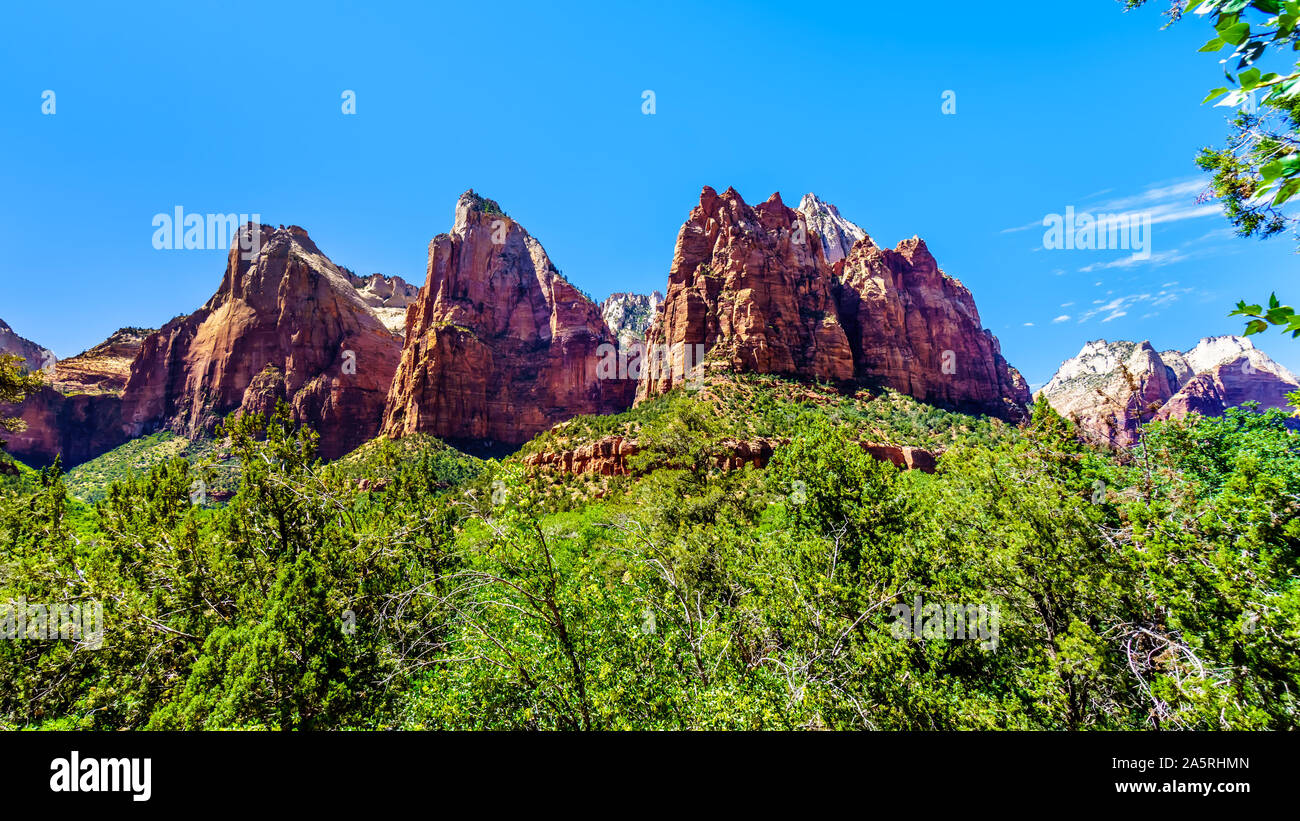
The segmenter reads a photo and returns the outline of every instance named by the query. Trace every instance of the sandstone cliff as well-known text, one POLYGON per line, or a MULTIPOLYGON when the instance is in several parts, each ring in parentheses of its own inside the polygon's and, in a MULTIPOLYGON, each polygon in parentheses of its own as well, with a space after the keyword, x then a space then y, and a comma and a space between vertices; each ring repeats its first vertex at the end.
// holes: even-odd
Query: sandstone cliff
POLYGON ((15 333, 9 325, 0 318, 0 354, 14 355, 23 359, 22 367, 26 367, 30 371, 40 370, 54 360, 54 354, 47 349, 15 333))
POLYGON ((320 433, 320 455, 328 459, 344 454, 377 434, 387 392, 401 351, 401 337, 386 326, 384 318, 358 284, 358 278, 332 264, 300 227, 279 228, 249 224, 241 228, 241 235, 254 231, 259 237, 243 243, 260 249, 255 259, 246 259, 238 237, 232 245, 222 286, 206 305, 189 316, 174 320, 147 338, 134 364, 123 394, 122 429, 130 437, 164 428, 189 437, 211 433, 220 419, 237 410, 266 410, 281 396, 290 403, 295 420, 309 425, 320 433))
POLYGON ((461 445, 506 446, 520 445, 541 431, 575 415, 618 412, 630 406, 635 385, 630 379, 600 378, 600 358, 617 342, 597 307, 559 274, 539 242, 495 203, 468 191, 458 199, 453 229, 430 242, 426 284, 408 311, 406 340, 384 413, 383 432, 394 437, 417 432, 429 433, 461 445))
POLYGON ((647 335, 648 344, 671 352, 671 360, 664 369, 646 366, 638 390, 639 400, 660 394, 687 381, 696 350, 734 370, 797 376, 828 381, 844 381, 853 378, 854 368, 849 342, 837 317, 832 279, 820 243, 812 241, 804 213, 785 207, 778 193, 752 209, 731 187, 721 194, 707 186, 678 235, 663 308, 647 335))
POLYGON ((125 442, 126 438, 121 429, 121 394, 135 356, 149 330, 124 327, 103 342, 76 356, 55 362, 46 369, 46 384, 17 407, 4 409, 23 420, 24 429, 6 436, 9 452, 32 466, 47 466, 60 456, 66 468, 97 456, 125 442))
POLYGON ((778 194, 751 209, 732 188, 720 195, 708 186, 679 233, 663 308, 647 335, 648 342, 672 355, 668 367, 656 369, 650 356, 637 392, 639 402, 687 382, 691 354, 702 347, 712 367, 893 388, 930 403, 1011 420, 1024 419, 1030 395, 1025 381, 1002 357, 997 340, 982 325, 970 293, 960 282, 942 272, 921 239, 906 240, 892 250, 881 248, 833 207, 810 195, 805 196, 798 211, 785 207, 778 194))

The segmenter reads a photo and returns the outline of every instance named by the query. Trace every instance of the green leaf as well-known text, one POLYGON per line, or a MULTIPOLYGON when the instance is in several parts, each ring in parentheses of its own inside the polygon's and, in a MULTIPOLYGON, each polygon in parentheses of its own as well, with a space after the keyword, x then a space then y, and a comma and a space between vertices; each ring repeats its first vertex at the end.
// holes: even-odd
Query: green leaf
POLYGON ((1249 23, 1243 22, 1238 22, 1220 31, 1220 38, 1224 41, 1235 46, 1240 45, 1247 40, 1250 35, 1250 27, 1249 23))
POLYGON ((1273 200, 1273 206, 1280 206, 1286 202, 1300 190, 1300 178, 1293 177, 1283 184, 1279 189, 1273 200))
POLYGON ((1266 323, 1261 320, 1253 320, 1247 325, 1243 335, 1247 336, 1266 331, 1268 327, 1266 323))

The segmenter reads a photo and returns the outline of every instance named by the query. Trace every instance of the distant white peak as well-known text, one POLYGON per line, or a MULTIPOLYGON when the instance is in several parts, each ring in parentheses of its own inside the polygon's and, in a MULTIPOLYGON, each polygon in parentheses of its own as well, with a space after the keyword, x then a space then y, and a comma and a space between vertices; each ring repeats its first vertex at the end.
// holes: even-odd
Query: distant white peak
POLYGON ((1256 350, 1252 341, 1244 337, 1230 335, 1224 336, 1207 337, 1200 340, 1196 346, 1182 355, 1194 372, 1201 373, 1221 364, 1235 360, 1247 352, 1256 350))
POLYGON ((847 256, 855 242, 864 238, 871 242, 865 230, 841 216, 836 206, 821 200, 811 192, 802 197, 798 210, 804 214, 810 230, 819 236, 827 262, 832 264, 847 256))
POLYGON ((1147 342, 1135 343, 1124 341, 1109 342, 1103 338, 1085 343, 1078 354, 1062 363, 1056 373, 1042 390, 1050 394, 1073 380, 1092 375, 1106 375, 1119 371, 1122 364, 1128 364, 1130 370, 1145 370, 1145 363, 1156 354, 1147 342))

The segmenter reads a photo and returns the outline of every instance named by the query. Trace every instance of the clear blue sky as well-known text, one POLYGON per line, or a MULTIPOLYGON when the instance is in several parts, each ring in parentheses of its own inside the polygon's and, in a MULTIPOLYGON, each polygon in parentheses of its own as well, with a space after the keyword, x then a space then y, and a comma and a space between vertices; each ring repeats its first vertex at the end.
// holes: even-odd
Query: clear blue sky
MULTIPOLYGON (((1221 216, 1196 214, 1196 150, 1225 136, 1225 110, 1198 104, 1220 77, 1216 56, 1195 52, 1208 36, 1199 19, 1160 32, 1162 0, 1128 15, 1112 0, 1060 3, 913 3, 663 2, 652 3, 254 3, 8 4, 0 52, 1 319, 62 356, 75 354, 124 325, 155 326, 200 306, 219 286, 225 251, 155 251, 151 219, 179 205, 194 213, 259 213, 265 223, 302 225, 330 258, 361 273, 397 274, 423 284, 427 242, 450 227, 455 197, 469 187, 495 199, 541 241, 566 276, 599 299, 612 291, 664 289, 676 232, 704 185, 736 187, 751 204, 779 190, 790 205, 813 190, 886 245, 919 233, 947 272, 965 282, 1009 359, 1036 386, 1088 339, 1151 339, 1158 348, 1188 348, 1202 335, 1236 332, 1242 324, 1225 316, 1237 298, 1278 294, 1300 302, 1295 244, 1284 237, 1264 242, 1227 237, 1221 216), (1128 253, 1042 250, 1043 215, 1133 202, 1168 218, 1154 227, 1151 261, 1121 265, 1128 253), (657 113, 640 113, 644 89, 656 91, 657 113), (40 113, 45 89, 56 91, 56 115, 40 113), (341 93, 357 94, 357 114, 341 114, 341 93), (957 114, 941 113, 943 91, 956 91, 957 114)), ((1300 371, 1300 345, 1273 333, 1259 344, 1285 365, 1300 371)))

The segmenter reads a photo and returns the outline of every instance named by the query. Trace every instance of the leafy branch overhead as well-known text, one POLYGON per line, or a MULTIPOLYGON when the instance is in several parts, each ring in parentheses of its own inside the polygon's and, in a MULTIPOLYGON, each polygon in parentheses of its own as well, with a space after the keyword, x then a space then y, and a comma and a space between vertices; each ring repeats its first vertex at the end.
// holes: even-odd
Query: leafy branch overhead
MULTIPOLYGON (((1202 167, 1216 172, 1215 191, 1240 207, 1260 209, 1278 208, 1300 191, 1300 142, 1296 138, 1296 107, 1300 99, 1300 72, 1293 67, 1289 73, 1265 72, 1255 65, 1268 51, 1297 51, 1300 47, 1296 26, 1300 21, 1300 2, 1279 2, 1275 0, 1204 0, 1189 4, 1187 12, 1213 17, 1215 35, 1199 51, 1218 52, 1233 48, 1226 60, 1224 74, 1230 85, 1213 89, 1203 102, 1219 99, 1218 106, 1245 107, 1234 126, 1240 131, 1228 151, 1203 150, 1198 161, 1202 167), (1272 111, 1285 115, 1282 129, 1265 122, 1272 111), (1243 177, 1236 162, 1246 156, 1254 178, 1243 177), (1245 18, 1252 11, 1262 16, 1253 23, 1245 18), (1227 66, 1234 61, 1236 74, 1227 66), (1255 96, 1263 96, 1256 107, 1255 96)), ((1234 218, 1234 223, 1246 233, 1275 234, 1288 219, 1275 213, 1272 220, 1254 223, 1234 218)))
POLYGON ((1271 294, 1267 311, 1260 305, 1247 305, 1241 300, 1230 316, 1245 316, 1251 318, 1246 327, 1245 336, 1262 332, 1268 329, 1269 325, 1281 326, 1284 332, 1290 332, 1293 338, 1300 337, 1300 317, 1291 306, 1282 306, 1275 294, 1271 294))
MULTIPOLYGON (((1300 192, 1300 62, 1292 62, 1291 54, 1300 50, 1300 0, 1190 0, 1185 4, 1176 0, 1167 13, 1172 24, 1191 14, 1209 19, 1215 34, 1198 50, 1209 53, 1229 52, 1221 61, 1228 84, 1211 90, 1203 102, 1237 108, 1225 148, 1204 147, 1197 156, 1197 166, 1213 174, 1210 187, 1239 236, 1266 238, 1300 226, 1300 219, 1282 208, 1300 192), (1273 57, 1278 70, 1269 71, 1256 64, 1273 57)), ((1247 335, 1264 331, 1270 325, 1280 325, 1294 336, 1300 328, 1292 323, 1291 308, 1272 303, 1268 311, 1257 305, 1248 307, 1242 300, 1232 314, 1252 317, 1245 330, 1247 335)), ((1144 5, 1147 0, 1125 0, 1126 11, 1144 5)))

